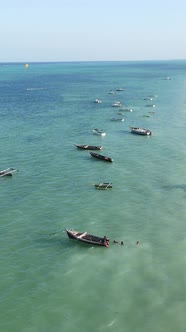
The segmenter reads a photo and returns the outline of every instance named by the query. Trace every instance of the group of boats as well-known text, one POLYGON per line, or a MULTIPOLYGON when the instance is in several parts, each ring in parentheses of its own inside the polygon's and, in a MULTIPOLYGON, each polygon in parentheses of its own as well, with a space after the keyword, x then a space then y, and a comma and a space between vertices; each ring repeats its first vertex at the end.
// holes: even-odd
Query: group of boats
MULTIPOLYGON (((89 234, 86 232, 81 232, 73 230, 66 229, 66 232, 69 238, 74 240, 93 245, 96 245, 105 247, 109 247, 109 238, 106 236, 102 237, 89 234)), ((96 152, 91 151, 94 150, 98 150, 100 151, 104 148, 100 145, 85 145, 75 144, 75 146, 79 149, 88 150, 91 156, 97 159, 102 160, 108 162, 113 162, 113 159, 109 157, 96 152)), ((148 136, 152 135, 152 131, 151 130, 139 127, 130 127, 131 134, 132 133, 138 135, 148 136)), ((111 189, 112 187, 112 183, 110 182, 101 182, 103 183, 98 183, 94 185, 96 189, 104 190, 111 189)), ((93 131, 96 135, 102 136, 106 136, 106 131, 105 133, 102 129, 96 128, 94 128, 93 131)), ((116 102, 111 106, 116 107, 120 107, 122 106, 120 102, 116 102)), ((113 118, 110 120, 115 121, 124 121, 124 118, 113 118)), ((102 101, 96 98, 95 103, 101 103, 102 101)), ((148 98, 144 98, 144 100, 152 100, 152 97, 146 97, 148 98)), ((132 112, 132 109, 127 109, 126 107, 125 111, 130 112, 132 112)), ((148 106, 155 107, 154 103, 153 105, 145 105, 148 106)), ((124 89, 119 89, 115 91, 121 91, 124 89)))
MULTIPOLYGON (((107 156, 97 153, 90 151, 89 150, 90 155, 95 158, 101 160, 109 162, 113 162, 114 160, 111 158, 107 156)), ((89 145, 85 145, 75 144, 76 147, 80 149, 91 150, 101 150, 104 148, 101 146, 89 145)), ((96 135, 103 136, 103 137, 107 135, 106 134, 103 130, 98 128, 94 128, 93 131, 96 135)))
MULTIPOLYGON (((139 127, 130 127, 131 133, 139 135, 148 136, 152 135, 152 131, 151 130, 139 127)), ((97 154, 91 154, 93 157, 107 161, 113 161, 111 158, 103 156, 101 156, 97 154)), ((93 131, 96 134, 102 136, 106 136, 106 134, 103 130, 96 128, 94 128, 93 131)), ((119 101, 115 101, 112 105, 113 107, 117 107, 120 108, 122 107, 122 103, 119 101)), ((110 119, 112 120, 110 121, 117 121, 124 122, 124 118, 118 117, 114 117, 110 119)), ((153 101, 154 98, 157 97, 156 95, 154 96, 148 96, 144 98, 144 100, 153 101)), ((122 112, 123 111, 126 112, 132 112, 132 109, 130 108, 122 108, 122 112)), ((100 99, 95 99, 94 103, 100 103, 103 101, 100 99)), ((147 104, 146 107, 155 107, 155 104, 147 104)), ((120 88, 118 89, 115 90, 117 91, 122 91, 125 89, 120 88)), ((110 92, 110 94, 115 94, 114 90, 110 92)), ((117 113, 120 115, 123 115, 123 113, 121 112, 117 113)), ((145 117, 150 117, 146 115, 145 117)))
MULTIPOLYGON (((88 145, 83 145, 75 144, 76 147, 80 149, 86 150, 102 150, 103 148, 102 146, 88 145)), ((112 162, 115 161, 111 158, 97 153, 90 151, 89 151, 90 155, 95 158, 98 159, 103 160, 108 162, 112 162)))

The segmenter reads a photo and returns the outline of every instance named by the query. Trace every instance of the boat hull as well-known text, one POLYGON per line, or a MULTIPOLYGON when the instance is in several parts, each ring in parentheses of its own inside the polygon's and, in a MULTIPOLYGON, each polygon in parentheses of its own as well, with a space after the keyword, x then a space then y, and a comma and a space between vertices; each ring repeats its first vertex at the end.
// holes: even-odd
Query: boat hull
POLYGON ((106 136, 106 133, 104 132, 100 129, 95 128, 94 130, 93 128, 93 133, 100 136, 104 136, 102 137, 106 136))
POLYGON ((86 233, 87 232, 79 232, 71 230, 66 229, 66 232, 69 238, 73 240, 75 240, 88 244, 100 246, 105 247, 109 247, 109 239, 106 237, 100 237, 86 233))
POLYGON ((17 170, 13 168, 7 168, 7 169, 0 171, 0 177, 7 176, 12 176, 14 172, 15 173, 17 170))
POLYGON ((95 188, 97 189, 104 190, 111 188, 112 188, 112 183, 98 183, 100 184, 95 184, 95 188))
POLYGON ((97 159, 102 160, 108 162, 113 162, 113 159, 109 157, 102 155, 89 151, 89 152, 91 155, 93 157, 97 159))
POLYGON ((97 146, 87 145, 83 145, 75 144, 76 147, 80 149, 89 150, 101 150, 104 148, 101 146, 97 146))
POLYGON ((112 118, 111 121, 124 122, 124 118, 112 118))
POLYGON ((131 127, 131 132, 134 134, 145 136, 149 136, 153 134, 152 133, 151 131, 147 129, 139 128, 131 127))

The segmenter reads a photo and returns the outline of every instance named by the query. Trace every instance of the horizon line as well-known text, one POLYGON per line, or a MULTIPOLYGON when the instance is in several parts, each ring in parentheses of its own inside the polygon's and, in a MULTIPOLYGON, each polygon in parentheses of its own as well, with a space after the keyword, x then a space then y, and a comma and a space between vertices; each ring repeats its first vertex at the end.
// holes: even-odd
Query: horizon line
POLYGON ((135 60, 57 60, 51 61, 53 60, 45 61, 47 60, 29 61, 0 61, 0 64, 24 64, 33 63, 31 64, 38 63, 79 63, 102 62, 158 62, 163 61, 161 62, 168 61, 185 61, 186 59, 182 58, 177 58, 179 59, 153 59, 135 60))

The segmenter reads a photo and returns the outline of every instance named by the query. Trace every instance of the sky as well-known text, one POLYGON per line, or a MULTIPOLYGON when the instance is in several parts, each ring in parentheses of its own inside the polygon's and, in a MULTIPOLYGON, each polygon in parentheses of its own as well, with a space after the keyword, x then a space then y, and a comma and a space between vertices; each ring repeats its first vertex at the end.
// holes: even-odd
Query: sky
POLYGON ((1 2, 0 19, 0 62, 26 62, 81 61, 126 61, 157 60, 186 59, 186 0, 66 0, 10 0, 1 2))

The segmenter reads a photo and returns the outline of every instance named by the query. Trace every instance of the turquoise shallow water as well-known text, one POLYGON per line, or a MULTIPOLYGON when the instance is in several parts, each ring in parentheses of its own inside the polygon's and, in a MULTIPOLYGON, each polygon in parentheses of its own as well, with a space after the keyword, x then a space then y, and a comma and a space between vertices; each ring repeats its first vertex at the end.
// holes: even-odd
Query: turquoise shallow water
POLYGON ((30 64, 27 71, 22 64, 0 64, 1 118, 1 168, 14 167, 20 170, 11 178, 1 177, 1 212, 0 233, 1 237, 0 314, 0 327, 2 332, 47 332, 106 331, 146 332, 185 331, 185 312, 186 308, 185 279, 186 272, 185 257, 186 242, 185 238, 186 192, 185 153, 186 131, 186 61, 153 62, 39 63, 30 64), (68 239, 64 231, 66 227, 110 237, 110 249, 85 246, 68 239), (87 151, 81 151, 75 148, 74 143, 103 145, 103 154, 113 157, 114 163, 105 163, 92 158, 87 151), (116 99, 134 111, 124 114, 125 122, 114 122, 110 119, 119 111, 111 105, 116 99), (130 134, 129 126, 140 126, 151 129, 153 134, 150 138, 130 134), (94 184, 100 181, 113 183, 113 188, 107 191, 95 190, 94 184), (106 130, 106 137, 101 138, 91 132, 96 126, 106 130), (112 95, 107 92, 124 87, 124 91, 112 95), (124 240, 124 247, 111 242, 115 240, 124 240), (152 102, 143 99, 150 95, 157 95, 152 102), (96 98, 103 100, 101 104, 93 103, 96 98), (156 108, 146 107, 150 103, 156 104, 156 108), (173 79, 164 80, 168 75, 173 79), (135 246, 137 240, 141 246, 135 246))

